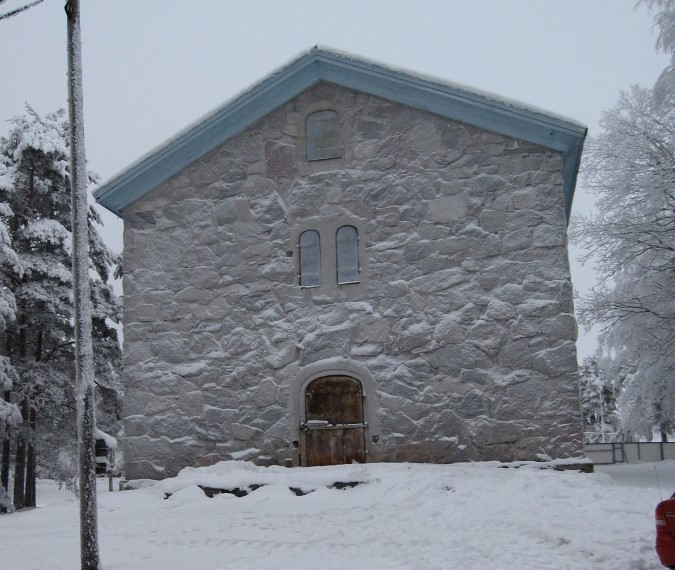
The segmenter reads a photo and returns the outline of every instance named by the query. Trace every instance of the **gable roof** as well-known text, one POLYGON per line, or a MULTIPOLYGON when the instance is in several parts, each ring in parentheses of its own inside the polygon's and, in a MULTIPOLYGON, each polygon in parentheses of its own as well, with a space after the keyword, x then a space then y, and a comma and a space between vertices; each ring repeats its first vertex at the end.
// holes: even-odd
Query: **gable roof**
POLYGON ((563 156, 564 193, 566 214, 569 218, 581 153, 587 129, 574 121, 515 102, 453 84, 422 77, 328 50, 315 47, 180 133, 155 150, 146 155, 94 191, 94 196, 99 203, 117 215, 122 217, 122 210, 192 163, 282 105, 319 82, 324 81, 400 103, 507 136, 543 146, 561 152, 563 156))

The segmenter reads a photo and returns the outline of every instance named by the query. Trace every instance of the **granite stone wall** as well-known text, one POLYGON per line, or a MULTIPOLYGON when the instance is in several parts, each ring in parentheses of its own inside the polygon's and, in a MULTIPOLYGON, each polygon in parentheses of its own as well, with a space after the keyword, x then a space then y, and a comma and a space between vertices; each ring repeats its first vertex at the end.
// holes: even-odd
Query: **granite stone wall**
POLYGON ((530 460, 542 452, 554 457, 579 455, 581 442, 572 291, 567 256, 561 156, 555 152, 391 102, 323 83, 302 94, 192 165, 125 210, 124 289, 125 461, 127 478, 171 476, 184 466, 206 465, 224 459, 250 459, 263 464, 298 464, 302 459, 302 390, 309 380, 329 371, 356 376, 365 386, 368 458, 372 461, 530 460), (299 287, 297 238, 303 229, 314 228, 327 235, 344 222, 360 229, 361 283, 337 286, 329 262, 320 288, 299 287), (343 152, 337 159, 306 161, 304 121, 311 112, 331 108, 339 113, 343 152))

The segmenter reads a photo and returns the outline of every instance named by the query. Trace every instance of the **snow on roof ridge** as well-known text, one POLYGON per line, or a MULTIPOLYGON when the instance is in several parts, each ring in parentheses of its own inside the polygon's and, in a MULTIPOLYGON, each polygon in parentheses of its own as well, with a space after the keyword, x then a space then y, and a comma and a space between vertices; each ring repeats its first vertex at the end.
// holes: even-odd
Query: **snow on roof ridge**
POLYGON ((522 112, 523 116, 535 115, 540 122, 551 122, 553 128, 566 128, 578 135, 585 136, 586 126, 572 119, 517 100, 499 96, 492 93, 428 75, 382 63, 373 59, 354 55, 342 50, 318 44, 308 49, 304 50, 252 84, 238 91, 218 106, 201 115, 182 129, 153 147, 127 166, 106 180, 94 192, 94 197, 103 202, 108 192, 101 194, 100 190, 108 190, 110 184, 132 173, 143 166, 151 165, 154 159, 158 160, 174 145, 178 145, 184 138, 197 136, 202 129, 207 129, 211 121, 236 103, 246 102, 247 96, 255 96, 258 90, 276 77, 295 66, 302 66, 310 56, 333 58, 336 62, 348 60, 356 66, 375 68, 375 71, 391 73, 392 77, 397 76, 416 81, 420 81, 447 93, 448 90, 458 92, 479 106, 486 106, 507 108, 516 113, 522 112))
MULTIPOLYGON (((504 96, 493 92, 443 78, 430 74, 426 74, 406 67, 393 65, 374 58, 360 56, 347 51, 320 44, 316 44, 313 48, 300 53, 297 58, 310 53, 322 53, 373 65, 385 69, 394 73, 404 75, 448 88, 464 92, 490 101, 537 114, 544 115, 582 129, 587 129, 586 125, 577 120, 565 115, 551 111, 533 104, 527 103, 521 100, 504 96)), ((290 59, 286 65, 295 61, 290 59)))

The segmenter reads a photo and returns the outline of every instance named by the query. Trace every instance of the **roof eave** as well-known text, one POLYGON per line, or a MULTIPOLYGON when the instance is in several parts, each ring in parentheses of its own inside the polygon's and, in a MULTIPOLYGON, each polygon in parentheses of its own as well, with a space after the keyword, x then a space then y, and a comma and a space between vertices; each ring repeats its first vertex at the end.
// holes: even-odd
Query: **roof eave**
POLYGON ((317 64, 309 54, 293 62, 284 73, 273 74, 251 89, 174 137, 170 141, 141 159, 94 191, 94 197, 102 205, 122 218, 122 210, 159 185, 278 107, 319 81, 317 64))
POLYGON ((564 158, 564 188, 566 212, 568 220, 586 128, 575 123, 521 106, 491 98, 485 95, 331 52, 313 49, 172 139, 163 146, 147 155, 96 190, 93 194, 99 203, 120 217, 122 210, 215 148, 320 81, 325 81, 424 110, 490 131, 543 146, 561 152, 564 158))

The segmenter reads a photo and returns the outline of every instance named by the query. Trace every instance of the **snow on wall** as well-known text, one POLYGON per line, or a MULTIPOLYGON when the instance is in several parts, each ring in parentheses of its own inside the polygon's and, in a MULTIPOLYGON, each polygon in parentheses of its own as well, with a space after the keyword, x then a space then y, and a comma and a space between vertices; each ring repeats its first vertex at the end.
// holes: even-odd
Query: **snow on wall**
POLYGON ((182 172, 125 210, 124 295, 126 477, 159 478, 176 474, 182 467, 205 465, 253 451, 258 464, 298 463, 302 449, 300 393, 305 372, 344 363, 376 387, 366 395, 369 460, 446 462, 475 459, 532 460, 541 452, 559 458, 581 453, 581 443, 572 292, 567 257, 561 159, 557 153, 369 96, 320 83, 182 172), (330 280, 330 252, 324 257, 323 287, 299 288, 297 237, 307 227, 326 232, 344 222, 360 228, 361 283, 339 286, 330 280), (332 108, 340 114, 344 152, 341 158, 312 162, 305 160, 304 120, 310 112, 332 108))

